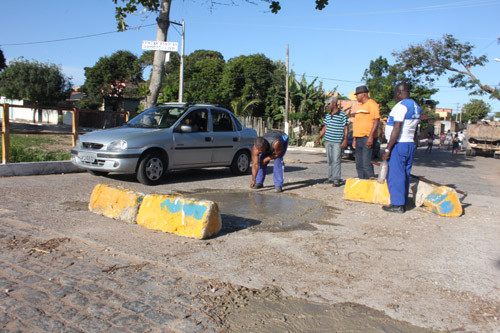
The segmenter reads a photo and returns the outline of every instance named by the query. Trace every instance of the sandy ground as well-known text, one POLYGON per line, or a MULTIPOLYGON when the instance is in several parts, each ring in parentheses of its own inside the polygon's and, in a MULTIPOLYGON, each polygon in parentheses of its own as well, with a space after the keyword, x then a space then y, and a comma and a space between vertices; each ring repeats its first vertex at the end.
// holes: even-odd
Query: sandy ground
MULTIPOLYGON (((419 331, 418 327, 432 330, 500 332, 500 229, 498 209, 500 202, 500 165, 498 160, 482 157, 469 158, 435 150, 431 156, 423 155, 423 150, 418 151, 413 173, 469 192, 463 203, 466 213, 460 218, 439 217, 421 208, 411 208, 404 216, 383 212, 379 205, 347 201, 343 199, 343 189, 323 184, 326 174, 326 161, 322 153, 291 150, 287 155, 285 192, 278 194, 272 193, 272 177, 266 180, 266 187, 258 192, 259 200, 284 202, 285 206, 261 216, 255 203, 255 192, 249 189, 250 176, 234 177, 225 169, 194 170, 171 173, 163 186, 145 187, 128 176, 95 177, 84 173, 80 174, 0 178, 1 206, 10 218, 26 222, 118 251, 184 270, 188 274, 194 274, 219 281, 221 290, 227 290, 226 284, 241 286, 239 291, 226 292, 215 308, 224 322, 222 327, 230 331, 303 331, 307 317, 313 322, 328 310, 334 313, 341 307, 355 313, 369 330, 371 318, 387 315, 393 319, 406 322, 407 326, 394 326, 389 330, 383 329, 387 319, 377 326, 379 331, 419 331), (198 196, 208 193, 235 193, 234 197, 246 195, 233 210, 225 209, 222 202, 223 231, 216 237, 203 241, 189 239, 150 230, 92 214, 87 209, 90 193, 97 183, 115 184, 145 193, 181 193, 187 196, 198 196), (265 320, 272 311, 285 314, 281 322, 265 320), (287 207, 287 198, 296 202, 287 207)), ((344 161, 343 177, 353 177, 355 173, 353 162, 344 161)), ((356 331, 360 326, 344 323, 340 331, 356 331)))

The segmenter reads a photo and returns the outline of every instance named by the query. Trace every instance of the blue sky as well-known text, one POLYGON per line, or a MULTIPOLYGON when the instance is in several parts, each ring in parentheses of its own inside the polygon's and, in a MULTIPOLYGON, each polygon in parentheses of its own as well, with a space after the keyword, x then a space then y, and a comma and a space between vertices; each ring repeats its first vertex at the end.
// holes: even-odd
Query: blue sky
MULTIPOLYGON (((327 91, 336 88, 344 96, 361 84, 361 79, 371 60, 381 56, 393 63, 392 52, 405 49, 408 45, 421 43, 428 39, 439 39, 444 34, 452 34, 462 42, 468 42, 476 46, 473 52, 477 55, 486 54, 489 60, 488 65, 472 70, 482 82, 494 86, 500 85, 500 63, 493 58, 500 58, 499 36, 500 0, 478 0, 364 1, 330 0, 330 4, 322 11, 314 10, 314 0, 282 0, 282 10, 276 15, 269 12, 267 3, 254 0, 257 5, 241 0, 233 0, 237 5, 218 5, 211 9, 209 0, 172 0, 171 21, 186 21, 186 55, 198 49, 215 50, 222 53, 226 61, 235 56, 261 53, 273 60, 286 60, 286 45, 290 47, 290 67, 299 77, 305 73, 309 82, 317 77, 327 91)), ((101 56, 108 56, 118 50, 128 50, 139 56, 142 52, 141 40, 154 40, 156 35, 155 16, 135 15, 126 21, 132 27, 141 26, 141 28, 117 34, 113 0, 55 0, 45 1, 35 0, 13 1, 2 0, 2 19, 0 23, 0 47, 8 60, 20 57, 59 65, 76 86, 84 83, 83 67, 93 66, 101 56)), ((452 88, 445 77, 435 84, 441 90, 433 97, 440 102, 438 107, 457 109, 457 104, 462 105, 477 97, 469 96, 465 89, 452 88)), ((180 27, 170 26, 168 41, 181 42, 180 27)), ((483 97, 491 106, 494 112, 500 112, 500 102, 483 97)), ((230 3, 230 0, 219 0, 218 3, 230 3)))

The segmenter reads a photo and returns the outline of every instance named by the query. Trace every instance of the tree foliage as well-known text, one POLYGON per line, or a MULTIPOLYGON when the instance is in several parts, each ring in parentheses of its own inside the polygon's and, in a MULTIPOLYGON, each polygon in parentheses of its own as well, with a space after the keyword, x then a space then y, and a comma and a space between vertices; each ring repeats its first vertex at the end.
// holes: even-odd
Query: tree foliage
POLYGON ((454 87, 462 87, 472 91, 471 94, 480 95, 489 94, 491 98, 495 98, 500 100, 500 92, 497 87, 492 87, 483 83, 472 73, 472 68, 478 66, 484 66, 488 61, 485 55, 480 56, 476 56, 472 53, 474 46, 468 43, 461 43, 451 35, 444 35, 441 40, 428 40, 421 44, 411 45, 405 50, 393 53, 398 63, 409 77, 415 79, 423 79, 432 84, 436 79, 445 74, 450 72, 453 74, 448 78, 450 83, 454 87))
POLYGON ((7 66, 6 64, 6 60, 4 56, 3 52, 0 48, 0 71, 1 71, 7 66))
POLYGON ((70 96, 72 89, 72 84, 69 78, 65 76, 57 65, 53 64, 30 61, 20 58, 9 62, 9 65, 0 74, 0 94, 9 99, 25 99, 30 101, 37 105, 44 106, 52 106, 58 102, 62 101, 70 96))
POLYGON ((468 103, 463 105, 462 112, 462 121, 464 122, 481 120, 487 117, 488 113, 491 112, 491 106, 487 103, 482 100, 477 99, 473 99, 468 103))
POLYGON ((114 53, 110 56, 101 57, 93 67, 85 67, 85 82, 81 89, 88 97, 83 101, 81 107, 95 107, 102 104, 103 99, 106 99, 116 108, 119 102, 131 90, 126 88, 126 84, 131 84, 136 88, 142 81, 143 64, 132 52, 120 50, 114 53))
POLYGON ((438 103, 430 98, 439 90, 431 88, 424 85, 419 81, 405 75, 404 71, 399 65, 390 65, 386 58, 380 57, 370 62, 369 68, 365 70, 362 80, 365 81, 370 91, 370 97, 380 104, 380 111, 383 116, 387 116, 391 109, 396 103, 394 93, 394 87, 401 82, 406 82, 411 88, 411 97, 421 106, 426 105, 432 108, 438 103))
MULTIPOLYGON (((172 0, 112 0, 115 5, 115 17, 118 31, 123 31, 128 28, 126 21, 127 16, 136 13, 141 12, 148 15, 153 14, 157 14, 157 26, 156 41, 167 41, 168 30, 170 23, 170 9, 172 0)), ((165 55, 165 51, 155 51, 153 61, 153 67, 149 84, 148 95, 145 101, 145 107, 149 107, 153 105, 157 102, 162 85, 165 69, 164 65, 165 55)), ((269 7, 273 13, 277 13, 281 8, 280 1, 262 0, 263 2, 270 3, 269 7)), ((328 3, 328 0, 315 0, 316 10, 323 10, 328 3)), ((208 0, 210 9, 216 5, 225 4, 224 2, 212 0, 208 0)), ((234 5, 236 0, 229 0, 227 4, 234 5)), ((255 3, 249 0, 243 0, 249 3, 255 3)))

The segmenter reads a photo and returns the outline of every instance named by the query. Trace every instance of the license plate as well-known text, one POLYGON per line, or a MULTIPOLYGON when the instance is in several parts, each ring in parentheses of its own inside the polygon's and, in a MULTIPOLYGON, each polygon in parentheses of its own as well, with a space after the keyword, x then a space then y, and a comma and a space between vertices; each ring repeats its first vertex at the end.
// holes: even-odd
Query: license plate
POLYGON ((81 161, 84 162, 90 163, 94 163, 96 159, 96 155, 95 153, 79 152, 78 155, 81 161))

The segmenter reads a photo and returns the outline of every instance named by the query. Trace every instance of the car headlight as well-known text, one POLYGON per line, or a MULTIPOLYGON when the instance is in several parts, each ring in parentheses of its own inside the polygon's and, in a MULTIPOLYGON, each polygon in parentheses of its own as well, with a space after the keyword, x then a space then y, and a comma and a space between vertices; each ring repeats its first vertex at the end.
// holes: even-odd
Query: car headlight
POLYGON ((107 150, 116 151, 126 150, 127 148, 127 142, 124 140, 115 140, 117 141, 113 141, 107 145, 107 150))

